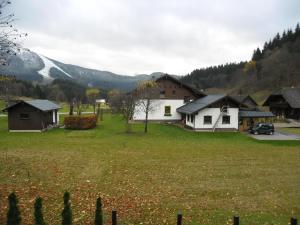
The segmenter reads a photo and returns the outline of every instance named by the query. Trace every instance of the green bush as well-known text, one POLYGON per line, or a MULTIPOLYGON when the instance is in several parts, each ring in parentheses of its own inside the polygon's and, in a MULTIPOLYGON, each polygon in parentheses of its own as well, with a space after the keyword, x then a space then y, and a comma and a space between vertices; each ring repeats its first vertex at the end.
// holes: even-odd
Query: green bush
POLYGON ((17 225, 21 224, 21 220, 20 211, 18 205, 18 200, 16 195, 14 194, 16 193, 11 193, 8 198, 9 206, 9 208, 7 214, 7 225, 17 225))
POLYGON ((63 200, 64 198, 64 208, 62 212, 62 225, 72 225, 72 213, 70 201, 70 196, 69 192, 65 192, 64 195, 63 200))
POLYGON ((95 219, 95 225, 103 225, 103 216, 102 207, 101 198, 97 198, 96 204, 95 219))
POLYGON ((35 202, 34 207, 34 219, 35 223, 33 224, 38 225, 44 225, 46 224, 44 220, 42 209, 42 198, 38 197, 35 202))
POLYGON ((64 119, 64 124, 66 129, 69 129, 82 130, 95 128, 97 123, 97 119, 96 115, 92 114, 93 115, 78 115, 66 116, 64 119))

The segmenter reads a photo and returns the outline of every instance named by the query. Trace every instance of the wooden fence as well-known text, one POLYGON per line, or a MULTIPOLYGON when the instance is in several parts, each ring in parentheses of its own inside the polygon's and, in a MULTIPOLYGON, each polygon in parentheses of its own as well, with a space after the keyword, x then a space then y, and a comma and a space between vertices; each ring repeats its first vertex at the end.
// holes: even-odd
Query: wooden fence
MULTIPOLYGON (((112 225, 117 225, 117 211, 113 210, 115 211, 112 211, 112 225)), ((177 225, 182 225, 183 223, 183 216, 180 212, 178 215, 177 213, 177 225)), ((240 225, 240 218, 238 216, 234 216, 233 219, 233 225, 240 225)), ((298 222, 296 218, 291 218, 290 221, 290 225, 298 225, 298 222)))

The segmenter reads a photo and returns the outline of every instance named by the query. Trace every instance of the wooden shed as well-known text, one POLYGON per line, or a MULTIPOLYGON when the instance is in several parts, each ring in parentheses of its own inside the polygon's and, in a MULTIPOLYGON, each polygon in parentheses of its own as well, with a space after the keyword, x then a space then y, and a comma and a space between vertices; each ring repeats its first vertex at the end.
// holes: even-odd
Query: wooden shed
POLYGON ((263 104, 263 106, 269 106, 271 112, 272 112, 279 118, 285 119, 285 118, 289 119, 293 119, 300 120, 300 88, 283 88, 271 94, 263 104))
POLYGON ((51 126, 55 126, 59 124, 59 120, 58 111, 60 108, 60 106, 48 100, 31 100, 27 101, 20 101, 4 109, 3 111, 8 113, 8 127, 9 131, 14 132, 29 132, 27 131, 36 132, 40 132, 47 129, 51 126))

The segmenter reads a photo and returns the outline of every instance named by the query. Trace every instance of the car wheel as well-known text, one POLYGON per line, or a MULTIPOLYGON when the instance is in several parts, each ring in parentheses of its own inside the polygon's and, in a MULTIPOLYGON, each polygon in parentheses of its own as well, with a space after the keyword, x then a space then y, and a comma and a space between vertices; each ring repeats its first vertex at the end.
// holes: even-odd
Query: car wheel
POLYGON ((258 132, 256 131, 255 130, 254 135, 258 135, 258 132))
POLYGON ((273 134, 272 130, 270 133, 269 131, 269 135, 273 135, 273 134))

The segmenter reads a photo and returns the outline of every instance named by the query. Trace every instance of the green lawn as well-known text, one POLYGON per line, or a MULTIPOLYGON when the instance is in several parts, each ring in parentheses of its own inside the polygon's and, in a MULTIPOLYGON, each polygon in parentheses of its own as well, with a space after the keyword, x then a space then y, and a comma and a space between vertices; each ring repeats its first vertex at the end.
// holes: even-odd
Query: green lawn
MULTIPOLYGON (((82 112, 93 112, 93 106, 90 104, 83 104, 82 107, 82 112)), ((61 107, 60 112, 65 112, 63 113, 69 112, 69 104, 67 103, 59 103, 62 108, 61 107)), ((101 104, 101 108, 104 109, 108 109, 108 106, 105 104, 101 104)), ((76 108, 74 108, 74 111, 76 111, 76 108)), ((97 111, 97 106, 96 109, 97 111)))
POLYGON ((300 136, 300 128, 280 128, 281 131, 295 134, 299 134, 300 136))
POLYGON ((3 110, 5 107, 5 102, 2 100, 0 100, 0 115, 3 114, 1 110, 3 110))
POLYGON ((124 134, 122 118, 105 115, 104 120, 96 129, 88 131, 70 131, 58 129, 43 133, 7 133, 6 128, 6 118, 0 118, 0 225, 5 223, 6 212, 5 203, 9 192, 14 191, 19 195, 24 224, 32 224, 34 198, 38 195, 44 198, 45 216, 48 224, 59 224, 62 207, 62 198, 64 190, 69 190, 71 194, 74 224, 91 224, 93 217, 95 201, 97 196, 103 197, 105 220, 109 222, 111 209, 117 209, 120 217, 120 224, 175 224, 176 212, 183 211, 185 224, 229 224, 231 217, 236 214, 240 215, 242 224, 288 224, 290 216, 300 216, 300 143, 296 141, 277 141, 262 142, 253 140, 239 133, 194 133, 170 125, 150 124, 148 135, 143 134, 143 124, 134 124, 133 134, 124 134))

